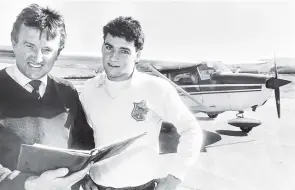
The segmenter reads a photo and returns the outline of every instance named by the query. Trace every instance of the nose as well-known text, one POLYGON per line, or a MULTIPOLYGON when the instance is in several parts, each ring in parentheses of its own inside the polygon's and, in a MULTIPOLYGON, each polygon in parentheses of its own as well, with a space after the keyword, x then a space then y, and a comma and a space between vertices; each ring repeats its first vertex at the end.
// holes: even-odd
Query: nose
POLYGON ((36 62, 39 63, 43 62, 43 55, 41 51, 42 50, 38 50, 36 53, 36 62))
POLYGON ((111 58, 111 61, 118 61, 119 53, 116 51, 112 51, 110 58, 111 58))

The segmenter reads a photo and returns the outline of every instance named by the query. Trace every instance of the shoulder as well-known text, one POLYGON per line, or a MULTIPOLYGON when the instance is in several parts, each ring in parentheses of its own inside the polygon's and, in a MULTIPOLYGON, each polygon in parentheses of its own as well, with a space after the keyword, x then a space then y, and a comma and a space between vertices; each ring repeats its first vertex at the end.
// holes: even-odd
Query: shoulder
POLYGON ((65 107, 68 108, 73 115, 76 115, 77 108, 79 101, 79 95, 76 89, 73 84, 69 81, 65 79, 62 79, 62 78, 50 75, 48 75, 50 81, 51 80, 52 85, 49 85, 54 87, 57 94, 64 104, 65 107))
POLYGON ((92 90, 94 88, 100 87, 99 86, 104 84, 105 77, 105 73, 100 73, 98 74, 94 77, 90 79, 87 80, 84 84, 83 88, 82 93, 86 90, 92 90))
POLYGON ((165 91, 174 89, 174 87, 166 80, 169 80, 170 79, 165 80, 165 79, 149 74, 141 72, 138 72, 138 78, 140 81, 141 85, 145 85, 144 86, 149 88, 150 89, 160 91, 165 91))
POLYGON ((54 83, 60 87, 63 87, 68 89, 71 90, 75 91, 76 90, 73 84, 69 81, 65 79, 59 77, 51 76, 53 75, 48 75, 49 78, 53 80, 54 83))
POLYGON ((9 78, 9 76, 6 71, 6 68, 2 69, 0 71, 0 81, 1 81, 5 80, 9 78))
POLYGON ((81 100, 85 102, 86 100, 87 99, 92 97, 94 93, 94 90, 96 90, 101 87, 104 83, 105 75, 104 73, 99 73, 94 77, 90 79, 87 80, 84 84, 82 88, 80 96, 81 100))
POLYGON ((51 78, 53 85, 56 89, 59 94, 60 95, 64 98, 62 99, 66 99, 70 102, 75 101, 80 98, 77 96, 79 96, 77 91, 73 84, 69 81, 68 80, 57 77, 56 76, 48 75, 50 81, 51 78))

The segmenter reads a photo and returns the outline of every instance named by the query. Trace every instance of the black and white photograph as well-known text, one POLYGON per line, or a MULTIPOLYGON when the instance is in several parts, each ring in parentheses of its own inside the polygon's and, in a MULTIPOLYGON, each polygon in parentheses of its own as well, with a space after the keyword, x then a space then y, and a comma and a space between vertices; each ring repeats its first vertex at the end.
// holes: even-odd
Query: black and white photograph
POLYGON ((84 0, 1 0, 0 8, 0 190, 217 190, 295 190, 295 137, 294 115, 295 110, 295 2, 291 0, 150 0, 84 0))

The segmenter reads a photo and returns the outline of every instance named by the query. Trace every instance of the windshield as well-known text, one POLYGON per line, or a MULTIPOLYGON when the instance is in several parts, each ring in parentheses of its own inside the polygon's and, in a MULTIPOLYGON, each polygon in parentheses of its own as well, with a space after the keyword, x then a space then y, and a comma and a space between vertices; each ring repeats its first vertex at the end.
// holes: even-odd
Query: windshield
POLYGON ((212 73, 219 72, 231 72, 231 71, 227 66, 220 62, 204 62, 198 66, 198 70, 201 80, 206 80, 210 79, 212 73))
POLYGON ((212 69, 216 72, 231 72, 229 68, 224 64, 221 62, 209 62, 205 63, 202 63, 207 66, 208 69, 212 69))

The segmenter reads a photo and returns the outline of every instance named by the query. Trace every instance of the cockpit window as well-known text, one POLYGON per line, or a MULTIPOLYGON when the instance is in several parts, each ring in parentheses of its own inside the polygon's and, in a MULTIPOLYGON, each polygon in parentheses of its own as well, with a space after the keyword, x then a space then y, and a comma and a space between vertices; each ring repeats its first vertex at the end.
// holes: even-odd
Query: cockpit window
POLYGON ((209 80, 211 76, 212 73, 214 73, 214 70, 212 69, 206 69, 198 68, 199 73, 201 80, 209 80))
POLYGON ((198 84, 198 77, 196 72, 187 72, 183 73, 177 73, 171 74, 171 80, 177 84, 180 85, 194 85, 198 84))
POLYGON ((212 73, 219 72, 231 72, 229 68, 225 67, 227 66, 220 62, 205 62, 200 65, 199 65, 197 69, 200 76, 201 80, 209 80, 211 76, 212 73))

